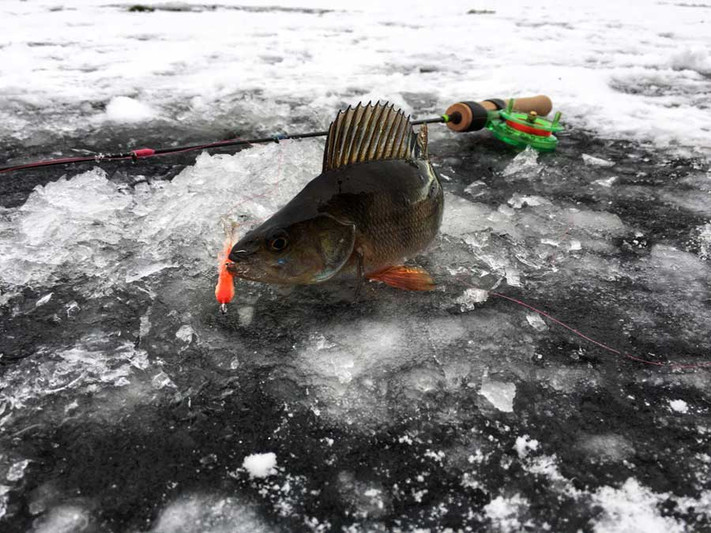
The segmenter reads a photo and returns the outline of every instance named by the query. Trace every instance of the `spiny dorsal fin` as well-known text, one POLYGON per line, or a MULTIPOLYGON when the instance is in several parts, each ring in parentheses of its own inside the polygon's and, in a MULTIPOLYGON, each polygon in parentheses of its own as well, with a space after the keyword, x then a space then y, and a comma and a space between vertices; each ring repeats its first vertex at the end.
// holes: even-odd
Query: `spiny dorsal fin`
POLYGON ((427 139, 426 126, 417 136, 413 131, 408 116, 401 110, 388 103, 379 103, 373 104, 369 102, 367 105, 358 104, 355 108, 349 107, 344 111, 340 111, 330 126, 324 154, 323 171, 333 170, 355 163, 378 160, 407 159, 411 160, 420 157, 427 157, 427 139))

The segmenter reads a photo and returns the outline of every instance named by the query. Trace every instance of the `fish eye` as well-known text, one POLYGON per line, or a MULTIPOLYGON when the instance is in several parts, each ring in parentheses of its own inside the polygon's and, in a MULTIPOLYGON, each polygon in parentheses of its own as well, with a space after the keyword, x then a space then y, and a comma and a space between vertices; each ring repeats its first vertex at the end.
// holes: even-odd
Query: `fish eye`
POLYGON ((288 240, 286 236, 280 235, 270 239, 268 244, 270 249, 277 252, 284 250, 288 245, 288 240))

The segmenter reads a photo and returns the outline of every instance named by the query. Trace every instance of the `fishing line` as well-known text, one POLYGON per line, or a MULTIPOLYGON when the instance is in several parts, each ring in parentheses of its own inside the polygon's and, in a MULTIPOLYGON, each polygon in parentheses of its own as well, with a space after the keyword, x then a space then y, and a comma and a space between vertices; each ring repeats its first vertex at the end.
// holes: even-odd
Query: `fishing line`
MULTIPOLYGON (((493 291, 485 291, 490 295, 501 298, 532 311, 546 318, 577 336, 599 347, 604 350, 640 363, 660 367, 665 367, 673 369, 688 369, 711 368, 711 361, 692 364, 654 361, 649 360, 618 350, 592 338, 549 314, 527 303, 512 297, 493 291)), ((464 283, 472 288, 478 289, 479 288, 465 282, 464 283)))

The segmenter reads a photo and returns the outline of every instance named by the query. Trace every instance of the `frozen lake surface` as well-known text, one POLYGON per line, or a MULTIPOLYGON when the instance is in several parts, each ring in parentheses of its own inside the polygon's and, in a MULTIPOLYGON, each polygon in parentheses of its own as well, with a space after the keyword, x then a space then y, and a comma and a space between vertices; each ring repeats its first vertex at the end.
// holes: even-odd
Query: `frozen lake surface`
POLYGON ((455 101, 549 93, 568 127, 555 153, 516 152, 486 134, 456 134, 432 125, 430 151, 445 188, 445 215, 440 237, 414 262, 431 271, 439 287, 431 293, 408 293, 369 283, 356 302, 348 281, 285 291, 241 280, 229 314, 220 316, 213 295, 223 219, 238 221, 242 233, 283 205, 320 171, 324 140, 292 141, 240 150, 30 171, 0 177, 0 530, 50 532, 496 531, 674 532, 711 530, 711 369, 668 364, 699 365, 711 360, 711 58, 711 5, 707 2, 511 2, 439 2, 428 7, 376 2, 142 2, 149 10, 129 11, 134 2, 3 0, 0 9, 0 166, 44 158, 323 129, 339 109, 362 100, 390 100, 418 118, 440 114, 455 101), (488 292, 492 290, 550 314, 619 354, 587 341, 538 313, 488 292))

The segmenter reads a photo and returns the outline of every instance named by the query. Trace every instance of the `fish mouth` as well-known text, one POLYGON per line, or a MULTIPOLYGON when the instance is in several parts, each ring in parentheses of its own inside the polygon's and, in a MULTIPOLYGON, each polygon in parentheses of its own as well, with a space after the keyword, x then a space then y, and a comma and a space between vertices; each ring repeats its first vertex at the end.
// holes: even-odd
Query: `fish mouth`
POLYGON ((227 260, 224 264, 226 269, 230 274, 239 276, 244 270, 244 268, 240 268, 237 263, 233 261, 227 260))
POLYGON ((252 281, 262 281, 263 276, 261 276, 247 265, 243 263, 235 262, 229 260, 225 262, 225 267, 228 272, 232 275, 239 278, 252 281))

